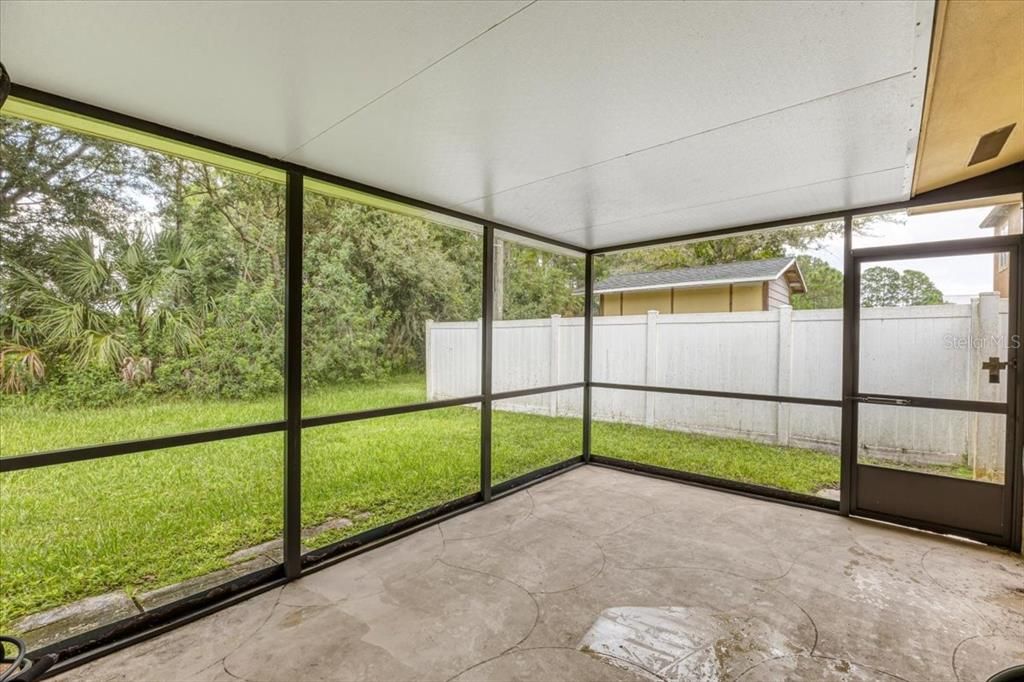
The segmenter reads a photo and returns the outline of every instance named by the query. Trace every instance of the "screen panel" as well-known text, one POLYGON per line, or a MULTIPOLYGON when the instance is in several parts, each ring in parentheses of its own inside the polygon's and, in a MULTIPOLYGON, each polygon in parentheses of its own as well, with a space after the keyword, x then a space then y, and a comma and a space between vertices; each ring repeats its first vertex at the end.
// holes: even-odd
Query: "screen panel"
POLYGON ((841 391, 843 256, 843 223, 837 222, 785 227, 751 234, 605 254, 596 257, 593 377, 598 382, 839 400, 841 391))
POLYGON ((269 179, 63 127, 0 115, 0 152, 7 172, 0 210, 0 296, 0 395, 5 417, 0 423, 0 454, 9 455, 100 444, 282 419, 283 411, 284 186, 269 179))
POLYGON ((585 259, 580 255, 521 238, 499 230, 495 232, 494 277, 494 314, 492 370, 492 386, 494 393, 579 382, 583 381, 584 297, 584 277, 585 259))
POLYGON ((479 395, 481 387, 483 237, 479 226, 441 224, 424 217, 353 202, 316 185, 305 191, 303 255, 303 415, 308 417, 479 395))
POLYGON ((0 474, 0 546, 4 547, 0 581, 0 630, 22 634, 34 649, 122 618, 136 615, 282 562, 283 434, 267 434, 0 474), (87 618, 53 611, 74 603, 87 618))
POLYGON ((316 549, 369 529, 395 521, 432 507, 480 491, 480 414, 478 406, 459 406, 355 421, 303 429, 302 437, 302 502, 303 546, 305 550, 316 549))
POLYGON ((492 482, 496 484, 581 455, 583 451, 582 440, 582 388, 494 401, 492 415, 492 482))
POLYGON ((841 412, 839 408, 601 388, 594 388, 593 396, 592 452, 596 454, 749 484, 831 499, 838 499, 841 412))

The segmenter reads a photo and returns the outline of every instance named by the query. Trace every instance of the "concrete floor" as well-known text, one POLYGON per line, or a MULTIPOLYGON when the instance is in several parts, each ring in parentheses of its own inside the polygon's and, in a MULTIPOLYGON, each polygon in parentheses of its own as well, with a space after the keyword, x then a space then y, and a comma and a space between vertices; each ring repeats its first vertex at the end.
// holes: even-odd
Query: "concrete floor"
POLYGON ((436 680, 440 681, 565 680, 983 680, 996 671, 1024 660, 1024 563, 1019 556, 949 539, 594 467, 583 467, 340 564, 68 673, 61 680, 245 680, 251 682, 326 680, 436 680))

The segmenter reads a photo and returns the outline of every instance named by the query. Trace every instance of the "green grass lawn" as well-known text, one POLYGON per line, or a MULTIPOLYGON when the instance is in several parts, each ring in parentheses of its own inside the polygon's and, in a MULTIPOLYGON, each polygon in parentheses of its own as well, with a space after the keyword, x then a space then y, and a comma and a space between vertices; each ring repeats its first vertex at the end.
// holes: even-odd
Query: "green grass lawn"
MULTIPOLYGON (((0 631, 23 615, 119 588, 135 594, 224 567, 230 552, 278 537, 281 533, 283 434, 276 433, 2 474, 0 483, 0 631)), ((341 515, 357 521, 352 526, 308 539, 307 546, 318 546, 476 491, 479 484, 479 411, 471 407, 457 407, 307 429, 303 435, 303 525, 309 527, 341 515)), ((819 452, 601 422, 594 424, 594 452, 680 469, 807 493, 838 484, 839 459, 819 452)), ((280 399, 252 402, 183 402, 52 412, 6 404, 0 422, 0 453, 6 455, 279 419, 280 399)), ((493 476, 496 483, 581 453, 581 420, 496 411, 493 420, 493 476)), ((421 377, 406 377, 382 386, 358 386, 318 391, 305 397, 306 415, 422 401, 424 389, 421 377)))

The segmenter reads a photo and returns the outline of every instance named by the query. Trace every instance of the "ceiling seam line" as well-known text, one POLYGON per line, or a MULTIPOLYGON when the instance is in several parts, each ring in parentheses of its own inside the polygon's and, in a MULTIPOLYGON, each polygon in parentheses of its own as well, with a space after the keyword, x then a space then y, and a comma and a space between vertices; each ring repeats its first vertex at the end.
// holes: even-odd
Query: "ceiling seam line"
POLYGON ((781 192, 851 179, 870 176, 902 169, 902 165, 889 168, 881 169, 804 184, 785 187, 778 189, 716 201, 680 207, 655 213, 633 216, 617 220, 580 227, 554 233, 545 233, 552 237, 595 228, 608 226, 630 221, 656 217, 676 212, 699 208, 759 197, 781 192))
POLYGON ((539 0, 530 0, 529 2, 491 26, 454 48, 437 59, 408 77, 341 118, 287 153, 281 158, 285 160, 346 121, 350 119, 450 57, 459 51, 480 39, 485 35, 516 16, 535 4, 539 0))
POLYGON ((584 170, 683 141, 776 114, 798 107, 835 97, 912 74, 912 71, 905 71, 880 79, 789 105, 773 110, 717 126, 645 147, 633 150, 605 159, 564 171, 485 195, 457 203, 460 207, 509 192, 584 170))

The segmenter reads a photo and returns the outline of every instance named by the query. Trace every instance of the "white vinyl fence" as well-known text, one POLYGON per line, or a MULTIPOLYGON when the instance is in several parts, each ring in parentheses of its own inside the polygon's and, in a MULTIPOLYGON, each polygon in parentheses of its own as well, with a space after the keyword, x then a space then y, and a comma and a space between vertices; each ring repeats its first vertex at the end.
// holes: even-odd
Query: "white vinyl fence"
MULTIPOLYGON (((834 399, 841 398, 842 350, 842 309, 795 311, 787 306, 773 311, 669 315, 652 312, 645 315, 594 318, 593 381, 834 399)), ((863 309, 860 339, 860 387, 863 392, 977 400, 1002 400, 1005 396, 1005 383, 990 384, 980 364, 991 355, 1005 359, 1008 302, 986 292, 968 304, 863 309)), ((594 388, 593 419, 641 424, 658 428, 719 435, 838 452, 842 411, 837 408, 594 388)), ((1003 468, 1005 419, 999 415, 861 404, 859 441, 862 456, 938 464, 967 461, 983 478, 1003 468)), ((493 388, 494 392, 583 381, 583 318, 496 321, 494 325, 493 388)), ((427 388, 429 400, 478 392, 481 322, 427 323, 427 388)), ((495 403, 495 408, 564 416, 581 415, 581 390, 511 399, 495 403)))

